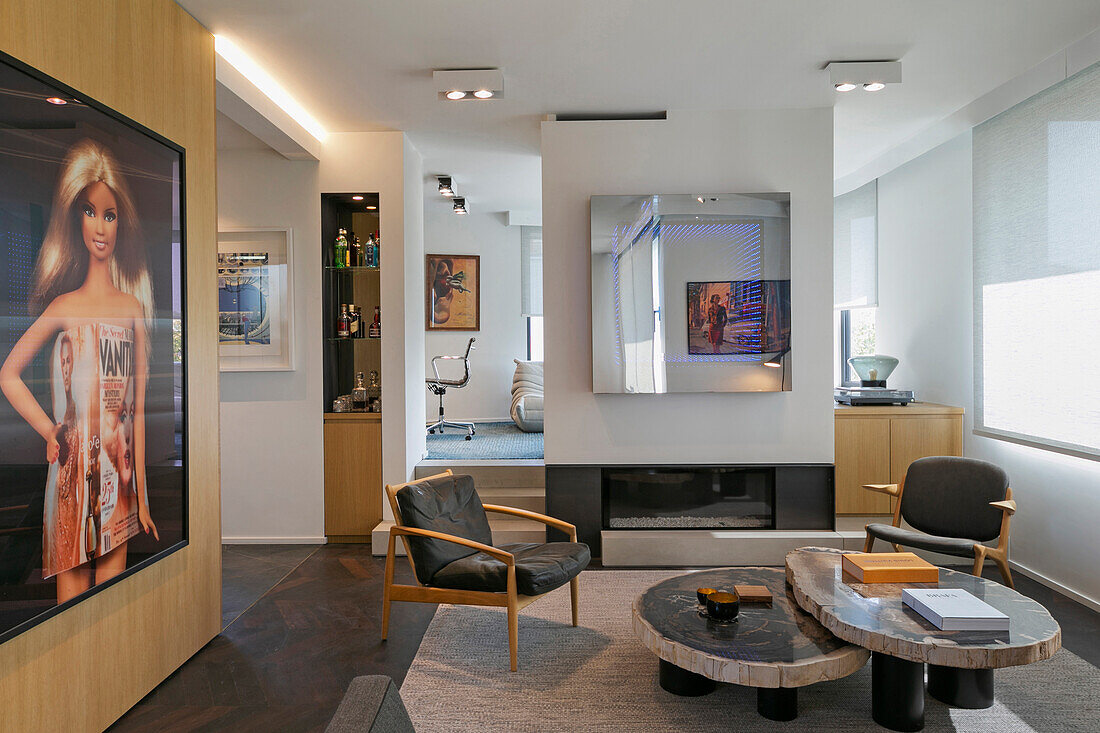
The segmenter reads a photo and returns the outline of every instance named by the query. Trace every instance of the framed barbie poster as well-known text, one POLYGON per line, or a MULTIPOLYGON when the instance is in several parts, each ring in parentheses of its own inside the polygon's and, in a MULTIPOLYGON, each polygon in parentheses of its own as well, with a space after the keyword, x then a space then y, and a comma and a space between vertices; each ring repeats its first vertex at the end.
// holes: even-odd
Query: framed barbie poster
POLYGON ((0 642, 173 552, 187 544, 184 235, 184 149, 81 94, 0 53, 0 446, 0 642))
POLYGON ((480 257, 475 255, 428 254, 426 260, 426 331, 480 331, 480 257))

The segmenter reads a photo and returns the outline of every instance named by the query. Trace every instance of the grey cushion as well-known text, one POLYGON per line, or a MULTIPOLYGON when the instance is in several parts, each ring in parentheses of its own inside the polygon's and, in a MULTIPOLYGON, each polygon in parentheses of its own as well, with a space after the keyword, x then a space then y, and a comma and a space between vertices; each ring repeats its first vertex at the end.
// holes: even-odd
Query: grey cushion
POLYGON ((976 543, 972 540, 959 538, 941 537, 890 525, 877 523, 867 525, 867 534, 892 543, 955 556, 974 558, 974 548, 976 543))
MULTIPOLYGON (((492 535, 484 509, 475 489, 472 477, 467 475, 454 475, 411 484, 398 491, 396 496, 402 525, 455 535, 488 545, 492 545, 492 535)), ((427 585, 439 570, 453 561, 477 553, 473 549, 447 541, 420 537, 407 537, 418 580, 427 585)))
MULTIPOLYGON (((516 559, 516 581, 518 593, 525 595, 538 595, 560 587, 579 574, 589 564, 591 557, 589 547, 583 543, 556 542, 543 544, 522 543, 501 545, 499 549, 512 553, 516 559)), ((479 552, 452 562, 437 572, 430 582, 433 586, 458 589, 494 592, 507 591, 507 567, 505 563, 484 553, 479 552)))
POLYGON ((411 720, 391 679, 386 676, 361 676, 353 679, 336 713, 326 728, 326 733, 416 733, 411 720))
POLYGON ((929 457, 916 460, 907 469, 900 515, 914 528, 935 535, 970 539, 981 542, 992 540, 999 535, 1002 512, 990 506, 988 502, 1005 500, 1008 484, 1007 474, 996 465, 975 459, 956 457, 929 457))

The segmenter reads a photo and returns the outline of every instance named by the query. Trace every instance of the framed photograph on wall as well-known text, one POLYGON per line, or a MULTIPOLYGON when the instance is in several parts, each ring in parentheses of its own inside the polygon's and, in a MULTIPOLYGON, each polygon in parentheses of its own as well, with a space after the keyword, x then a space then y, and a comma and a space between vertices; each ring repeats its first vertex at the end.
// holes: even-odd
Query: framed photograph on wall
POLYGON ((221 371, 293 371, 293 317, 291 260, 292 256, 292 231, 287 228, 224 229, 218 233, 219 364, 221 371))
POLYGON ((426 330, 431 331, 480 331, 480 256, 471 255, 428 254, 426 258, 426 330))
POLYGON ((0 415, 0 641, 5 640, 180 549, 188 543, 185 236, 184 148, 21 62, 0 53, 0 415))

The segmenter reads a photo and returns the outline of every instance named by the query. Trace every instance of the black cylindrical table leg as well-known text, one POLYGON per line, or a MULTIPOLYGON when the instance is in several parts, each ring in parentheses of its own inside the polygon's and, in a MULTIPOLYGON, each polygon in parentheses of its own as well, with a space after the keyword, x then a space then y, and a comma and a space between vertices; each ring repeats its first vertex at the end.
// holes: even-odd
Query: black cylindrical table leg
POLYGON ((872 655, 872 717, 877 723, 891 730, 911 732, 921 730, 924 726, 924 663, 910 661, 876 652, 872 655))
POLYGON ((994 701, 994 673, 992 669, 967 669, 948 667, 929 664, 927 690, 931 696, 952 707, 972 709, 983 709, 991 707, 994 701))
POLYGON ((798 716, 797 699, 797 688, 758 688, 758 694, 757 708, 760 715, 768 719, 776 721, 787 721, 794 720, 798 716))
POLYGON ((659 662, 659 684, 666 691, 681 696, 699 696, 708 694, 716 690, 716 682, 708 678, 681 668, 662 659, 659 662))

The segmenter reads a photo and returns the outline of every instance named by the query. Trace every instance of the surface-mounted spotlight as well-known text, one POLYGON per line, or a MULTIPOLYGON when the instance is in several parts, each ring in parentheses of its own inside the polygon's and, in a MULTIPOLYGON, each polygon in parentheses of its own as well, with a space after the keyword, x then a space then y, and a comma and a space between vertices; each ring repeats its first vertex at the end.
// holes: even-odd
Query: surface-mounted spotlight
POLYGON ((488 99, 494 96, 494 92, 490 90, 486 89, 480 89, 473 92, 474 96, 479 99, 488 99))
POLYGON ((68 102, 64 98, 54 96, 46 98, 47 102, 54 105, 66 105, 68 102))
POLYGON ((459 100, 464 98, 468 95, 465 91, 457 90, 452 90, 447 92, 445 96, 450 100, 459 100))
POLYGON ((865 91, 872 92, 879 91, 885 88, 886 85, 884 83, 875 81, 877 82, 871 82, 863 84, 863 88, 865 91))
POLYGON ((451 177, 449 176, 440 176, 438 179, 438 190, 439 194, 445 197, 453 197, 455 194, 451 177))
POLYGON ((455 214, 464 215, 468 213, 465 202, 465 198, 461 197, 457 197, 453 199, 453 211, 455 214))
POLYGON ((763 362, 763 366, 774 368, 779 368, 783 365, 782 360, 785 355, 790 351, 789 347, 780 351, 770 358, 766 358, 763 362))
POLYGON ((503 73, 499 68, 477 68, 473 69, 438 69, 433 71, 433 81, 439 99, 456 101, 466 99, 486 100, 500 98, 504 92, 503 73))
POLYGON ((841 92, 848 92, 856 89, 857 85, 853 83, 847 82, 842 82, 834 85, 836 91, 841 92))
POLYGON ((368 205, 364 208, 369 211, 377 210, 378 207, 374 205, 368 205))
POLYGON ((360 201, 364 200, 364 196, 362 195, 354 195, 351 197, 353 201, 360 201))

